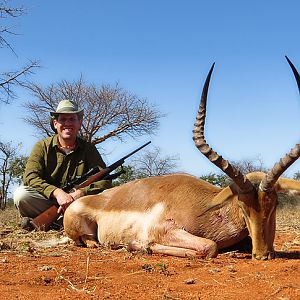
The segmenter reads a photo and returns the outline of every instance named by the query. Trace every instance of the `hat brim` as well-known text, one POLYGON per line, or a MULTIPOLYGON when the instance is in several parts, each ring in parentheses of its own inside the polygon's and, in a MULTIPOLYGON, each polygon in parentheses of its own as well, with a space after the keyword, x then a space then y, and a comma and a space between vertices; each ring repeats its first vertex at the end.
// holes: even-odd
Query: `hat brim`
POLYGON ((82 116, 83 114, 83 109, 76 111, 65 110, 67 111, 62 110, 58 112, 54 111, 50 112, 50 114, 51 116, 56 117, 60 114, 77 114, 82 116))

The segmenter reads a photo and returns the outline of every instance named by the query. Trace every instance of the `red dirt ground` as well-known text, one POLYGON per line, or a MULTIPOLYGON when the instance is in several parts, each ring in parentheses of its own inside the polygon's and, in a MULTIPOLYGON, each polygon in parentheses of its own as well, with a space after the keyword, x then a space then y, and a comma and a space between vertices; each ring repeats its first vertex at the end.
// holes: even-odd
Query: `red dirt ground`
MULTIPOLYGON (((123 249, 117 250, 79 248, 71 244, 60 245, 50 248, 44 248, 36 240, 46 238, 36 236, 32 233, 16 232, 11 237, 12 231, 6 228, 0 232, 0 299, 142 299, 278 299, 282 300, 293 299, 300 299, 300 237, 299 232, 282 231, 277 233, 275 243, 276 259, 269 261, 255 261, 251 259, 251 255, 234 251, 221 254, 216 258, 207 260, 171 257, 138 253, 129 253, 123 249)), ((56 237, 63 233, 55 233, 56 237)))

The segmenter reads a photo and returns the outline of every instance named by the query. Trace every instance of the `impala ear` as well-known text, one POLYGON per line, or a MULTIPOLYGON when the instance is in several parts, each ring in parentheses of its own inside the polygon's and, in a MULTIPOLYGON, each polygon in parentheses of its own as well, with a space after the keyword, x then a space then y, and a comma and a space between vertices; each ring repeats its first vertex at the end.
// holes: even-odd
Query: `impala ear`
POLYGON ((282 178, 280 177, 277 182, 275 186, 275 190, 278 192, 285 192, 290 194, 291 195, 300 195, 300 181, 294 180, 295 179, 282 178))
POLYGON ((225 188, 220 192, 207 204, 206 209, 204 213, 205 213, 208 211, 218 209, 230 200, 231 202, 236 194, 231 188, 231 186, 229 186, 225 188))

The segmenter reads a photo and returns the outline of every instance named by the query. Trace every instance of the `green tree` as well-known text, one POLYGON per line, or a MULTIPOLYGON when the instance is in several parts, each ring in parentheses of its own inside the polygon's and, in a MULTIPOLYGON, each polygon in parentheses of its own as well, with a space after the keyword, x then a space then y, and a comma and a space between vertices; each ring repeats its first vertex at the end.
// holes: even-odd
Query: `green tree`
POLYGON ((299 171, 297 172, 293 175, 293 179, 299 181, 300 181, 300 172, 299 171))
POLYGON ((26 162, 28 158, 19 154, 19 150, 22 144, 18 144, 17 146, 13 146, 12 142, 6 143, 0 142, 0 182, 1 204, 0 202, 1 209, 5 209, 7 202, 9 190, 12 185, 16 183, 20 184, 25 167, 26 162))
POLYGON ((200 176, 200 179, 204 180, 216 186, 220 187, 224 187, 230 184, 231 180, 230 179, 227 175, 223 174, 208 173, 210 174, 206 175, 200 176))
POLYGON ((120 175, 117 179, 113 181, 113 186, 118 186, 120 185, 136 179, 137 179, 137 175, 136 177, 135 172, 132 166, 123 166, 122 168, 120 167, 116 169, 116 172, 120 172, 122 169, 124 172, 124 173, 120 175))

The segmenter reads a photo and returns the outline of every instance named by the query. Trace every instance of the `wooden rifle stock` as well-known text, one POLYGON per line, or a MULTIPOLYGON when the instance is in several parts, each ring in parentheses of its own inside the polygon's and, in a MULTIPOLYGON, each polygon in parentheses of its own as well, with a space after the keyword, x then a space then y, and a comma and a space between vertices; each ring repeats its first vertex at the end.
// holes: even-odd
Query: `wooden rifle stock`
MULTIPOLYGON (((129 157, 146 146, 152 142, 150 141, 143 145, 127 155, 122 158, 108 167, 104 169, 102 169, 98 166, 90 170, 79 178, 65 185, 62 189, 67 192, 85 187, 96 181, 103 180, 113 179, 125 172, 123 170, 119 172, 114 174, 109 174, 118 167, 123 165, 125 159, 129 157)), ((47 231, 52 223, 56 221, 61 213, 58 213, 58 204, 52 206, 30 221, 31 226, 38 230, 47 231)))
POLYGON ((50 225, 57 220, 60 214, 58 212, 58 208, 56 205, 52 205, 52 206, 30 221, 31 226, 38 230, 46 231, 48 230, 50 225))

